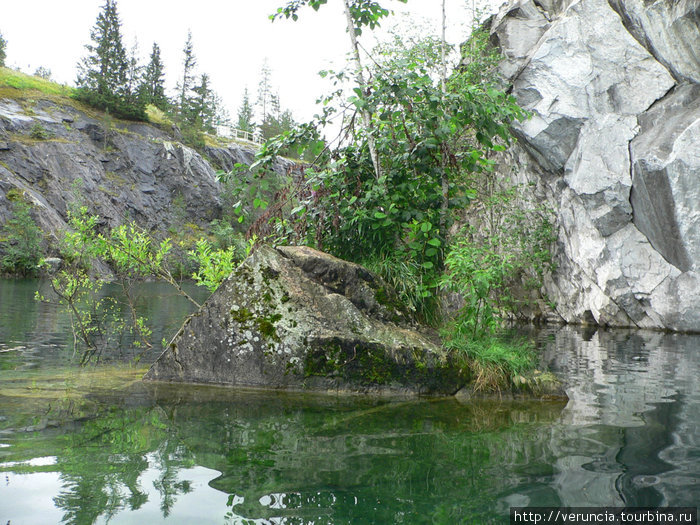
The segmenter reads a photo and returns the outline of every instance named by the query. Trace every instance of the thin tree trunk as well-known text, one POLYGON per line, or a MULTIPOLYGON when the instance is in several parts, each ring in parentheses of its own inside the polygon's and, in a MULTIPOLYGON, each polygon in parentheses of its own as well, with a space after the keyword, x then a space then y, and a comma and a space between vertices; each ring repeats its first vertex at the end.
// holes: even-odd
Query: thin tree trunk
MULTIPOLYGON (((355 32, 355 28, 350 10, 349 0, 344 0, 344 6, 347 23, 347 29, 350 36, 353 55, 356 65, 356 80, 363 93, 367 93, 367 86, 364 77, 357 39, 355 32)), ((368 109, 362 107, 361 115, 367 136, 371 159, 377 180, 381 178, 381 171, 378 154, 374 138, 371 134, 371 116, 368 109)))
MULTIPOLYGON (((446 149, 446 145, 443 145, 442 152, 442 169, 441 180, 442 198, 440 220, 441 233, 445 239, 447 236, 447 219, 449 207, 449 183, 447 169, 449 160, 446 149)), ((445 6, 446 0, 442 0, 442 5, 441 60, 441 85, 443 102, 444 104, 446 93, 447 68, 446 57, 446 10, 445 6)))

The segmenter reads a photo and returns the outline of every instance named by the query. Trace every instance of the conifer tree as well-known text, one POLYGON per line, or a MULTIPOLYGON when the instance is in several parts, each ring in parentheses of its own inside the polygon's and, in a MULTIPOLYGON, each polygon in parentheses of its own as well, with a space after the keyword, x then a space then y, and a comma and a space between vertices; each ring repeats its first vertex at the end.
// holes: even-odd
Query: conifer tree
POLYGON ((244 131, 253 132, 255 128, 253 110, 253 108, 250 102, 249 94, 247 86, 244 91, 243 98, 238 113, 237 128, 244 131))
POLYGON ((194 95, 189 102, 189 112, 187 116, 190 123, 207 132, 213 132, 217 113, 216 106, 216 97, 210 86, 210 82, 209 75, 205 73, 201 75, 199 84, 192 89, 194 95))
POLYGON ((7 41, 3 38, 2 33, 0 33, 0 67, 5 67, 7 41))
POLYGON ((87 89, 108 98, 114 97, 118 98, 125 94, 128 68, 128 62, 126 52, 123 45, 116 0, 106 0, 104 5, 90 34, 92 42, 85 46, 89 53, 79 65, 78 87, 87 89))
POLYGON ((183 51, 183 74, 181 83, 178 84, 179 96, 179 110, 182 117, 186 119, 188 118, 190 98, 190 91, 192 90, 195 77, 196 58, 194 54, 191 31, 188 31, 187 39, 183 51))
POLYGON ((162 110, 166 109, 168 105, 168 100, 165 94, 164 67, 161 57, 160 47, 154 42, 149 62, 144 71, 141 88, 142 97, 145 104, 152 104, 162 110))
POLYGON ((262 67, 260 75, 260 80, 258 86, 258 95, 256 103, 260 111, 260 121, 265 122, 272 108, 274 94, 272 89, 271 74, 271 70, 266 60, 265 60, 262 67))
MULTIPOLYGON (((133 95, 130 79, 130 62, 122 42, 121 25, 117 10, 116 0, 106 0, 104 5, 90 34, 92 42, 85 46, 89 53, 78 65, 78 73, 76 98, 100 109, 105 110, 123 118, 145 120, 144 106, 139 104, 133 95)), ((136 60, 131 71, 137 75, 138 64, 136 60)))
POLYGON ((136 39, 128 55, 127 63, 126 82, 124 92, 125 99, 130 103, 136 103, 139 93, 139 88, 141 84, 141 79, 143 68, 139 63, 138 58, 138 43, 136 39))

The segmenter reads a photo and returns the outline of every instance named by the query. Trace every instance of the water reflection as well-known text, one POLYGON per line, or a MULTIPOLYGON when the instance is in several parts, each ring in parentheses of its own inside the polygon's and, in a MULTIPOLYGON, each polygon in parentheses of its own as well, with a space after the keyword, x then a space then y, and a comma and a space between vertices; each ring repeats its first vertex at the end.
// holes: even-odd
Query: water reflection
POLYGON ((700 374, 700 337, 693 335, 617 330, 599 330, 588 333, 568 327, 541 334, 548 364, 567 378, 570 401, 562 414, 561 427, 565 434, 578 436, 558 452, 561 473, 558 477, 559 492, 566 505, 581 503, 582 494, 597 504, 640 506, 675 506, 695 504, 700 500, 700 393, 696 379, 700 374))
MULTIPOLYGON (((546 362, 566 378, 570 401, 566 404, 534 402, 459 402, 453 399, 407 401, 276 393, 145 383, 138 380, 144 370, 118 366, 85 369, 60 368, 42 352, 22 351, 0 352, 0 523, 318 523, 506 523, 509 506, 603 506, 693 506, 700 500, 700 393, 694 379, 700 375, 699 337, 630 331, 589 331, 559 328, 538 333, 546 362)), ((38 347, 38 327, 57 327, 58 335, 44 338, 60 347, 60 320, 41 320, 42 312, 26 315, 30 328, 25 336, 0 322, 0 345, 38 347)), ((0 315, 7 313, 6 303, 1 303, 0 315)))

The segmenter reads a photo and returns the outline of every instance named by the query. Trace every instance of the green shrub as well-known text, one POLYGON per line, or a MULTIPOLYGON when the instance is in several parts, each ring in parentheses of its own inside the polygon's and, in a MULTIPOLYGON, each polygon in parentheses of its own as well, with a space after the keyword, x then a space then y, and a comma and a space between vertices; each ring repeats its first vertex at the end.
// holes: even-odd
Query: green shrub
POLYGON ((137 103, 130 103, 114 95, 109 95, 103 94, 84 88, 79 88, 74 91, 72 97, 77 100, 95 108, 105 111, 114 116, 125 120, 146 121, 148 120, 144 106, 137 103))
POLYGON ((47 140, 55 136, 49 131, 44 128, 41 123, 37 122, 32 127, 29 134, 32 139, 39 140, 47 140))
POLYGON ((0 261, 0 269, 5 273, 23 275, 32 275, 36 274, 41 255, 42 232, 33 219, 31 213, 31 206, 19 198, 8 195, 11 201, 12 211, 12 216, 6 223, 2 229, 0 237, 2 241, 2 257, 0 261))

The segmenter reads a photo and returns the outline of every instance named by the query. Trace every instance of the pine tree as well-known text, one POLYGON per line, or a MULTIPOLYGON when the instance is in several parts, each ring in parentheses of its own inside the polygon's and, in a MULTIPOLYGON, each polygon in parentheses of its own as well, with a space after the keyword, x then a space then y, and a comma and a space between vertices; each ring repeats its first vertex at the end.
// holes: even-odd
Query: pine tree
POLYGON ((115 0, 107 0, 98 16, 95 27, 90 32, 92 43, 85 46, 89 54, 79 65, 78 87, 87 89, 105 97, 119 97, 124 94, 126 86, 128 67, 128 61, 122 41, 119 18, 115 0))
POLYGON ((183 51, 184 56, 183 63, 183 71, 182 82, 177 86, 180 93, 179 102, 179 110, 181 115, 184 119, 188 119, 190 96, 190 91, 192 90, 195 77, 196 60, 193 49, 192 36, 191 31, 188 31, 187 39, 183 51))
POLYGON ((145 104, 151 104, 162 110, 166 110, 168 105, 168 100, 165 94, 164 66, 161 57, 161 52, 158 44, 154 42, 149 62, 144 71, 140 92, 145 104))
POLYGON ((253 108, 250 102, 247 86, 244 91, 243 98, 238 113, 237 128, 244 131, 253 132, 255 127, 253 112, 253 108))
POLYGON ((5 67, 7 41, 3 38, 2 34, 0 32, 0 67, 5 67))

